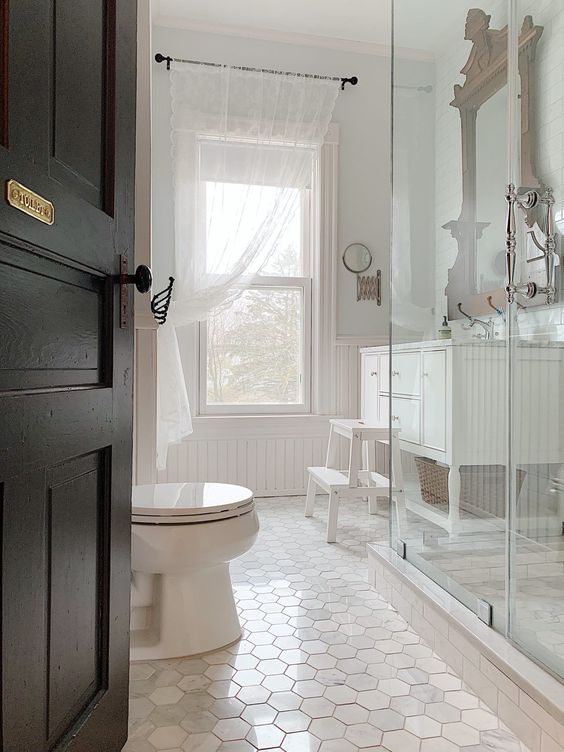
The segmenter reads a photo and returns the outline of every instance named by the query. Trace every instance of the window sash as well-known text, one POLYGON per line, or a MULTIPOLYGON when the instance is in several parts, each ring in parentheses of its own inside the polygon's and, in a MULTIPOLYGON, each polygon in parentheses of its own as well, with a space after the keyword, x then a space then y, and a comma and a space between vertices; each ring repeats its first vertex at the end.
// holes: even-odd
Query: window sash
POLYGON ((302 414, 311 412, 311 356, 312 344, 311 340, 312 324, 312 280, 308 277, 254 277, 252 283, 240 285, 245 289, 273 289, 297 288, 302 290, 303 315, 301 325, 301 343, 302 347, 301 360, 302 398, 299 403, 283 404, 264 403, 242 404, 225 403, 219 404, 208 404, 207 399, 207 322, 199 322, 199 414, 204 415, 222 415, 241 414, 245 415, 266 414, 302 414))
MULTIPOLYGON (((302 274, 306 277, 311 276, 312 219, 312 203, 313 193, 311 188, 305 188, 301 193, 300 202, 301 224, 301 246, 302 254, 301 258, 302 274)), ((199 202, 200 208, 198 212, 197 222, 199 242, 203 248, 207 246, 207 206, 206 183, 202 182, 199 187, 199 202)), ((206 275, 211 279, 214 275, 206 271, 206 261, 205 254, 196 258, 196 268, 195 272, 199 275, 206 275)), ((242 276, 240 284, 248 287, 252 276, 242 276)), ((260 271, 256 273, 261 275, 260 271)))

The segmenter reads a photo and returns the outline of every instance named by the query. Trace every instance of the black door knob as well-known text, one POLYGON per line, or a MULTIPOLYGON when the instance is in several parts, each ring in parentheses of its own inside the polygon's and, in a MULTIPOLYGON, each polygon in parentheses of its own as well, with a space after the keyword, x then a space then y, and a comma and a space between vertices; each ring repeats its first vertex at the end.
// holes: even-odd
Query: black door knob
POLYGON ((145 265, 139 265, 136 269, 134 274, 124 274, 120 275, 120 284, 134 284, 137 290, 141 293, 147 293, 151 289, 152 283, 152 273, 150 268, 145 265))

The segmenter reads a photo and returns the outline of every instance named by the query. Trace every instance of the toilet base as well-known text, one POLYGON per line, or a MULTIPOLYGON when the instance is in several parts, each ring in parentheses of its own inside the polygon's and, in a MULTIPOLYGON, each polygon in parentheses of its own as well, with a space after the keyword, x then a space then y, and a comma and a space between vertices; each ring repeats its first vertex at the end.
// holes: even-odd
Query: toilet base
MULTIPOLYGON (((130 658, 134 661, 184 657, 214 651, 232 643, 240 638, 241 630, 234 599, 228 563, 184 571, 180 574, 155 575, 153 604, 150 610, 150 625, 145 629, 132 629, 130 658)), ((135 625, 135 608, 131 621, 135 625)))

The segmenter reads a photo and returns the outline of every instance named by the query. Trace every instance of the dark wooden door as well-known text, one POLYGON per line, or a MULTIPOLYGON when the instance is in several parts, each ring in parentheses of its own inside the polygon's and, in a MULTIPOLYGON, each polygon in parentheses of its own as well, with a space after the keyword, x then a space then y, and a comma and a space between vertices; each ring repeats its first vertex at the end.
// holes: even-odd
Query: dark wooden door
POLYGON ((66 749, 81 752, 113 752, 121 749, 126 739, 127 714, 133 335, 132 317, 126 330, 119 326, 119 289, 111 277, 119 272, 119 254, 126 254, 133 267, 136 0, 0 0, 0 180, 2 192, 13 179, 53 204, 54 224, 46 224, 50 211, 13 184, 12 200, 36 213, 30 217, 0 197, 0 488, 2 583, 1 748, 6 752, 37 752, 66 749))

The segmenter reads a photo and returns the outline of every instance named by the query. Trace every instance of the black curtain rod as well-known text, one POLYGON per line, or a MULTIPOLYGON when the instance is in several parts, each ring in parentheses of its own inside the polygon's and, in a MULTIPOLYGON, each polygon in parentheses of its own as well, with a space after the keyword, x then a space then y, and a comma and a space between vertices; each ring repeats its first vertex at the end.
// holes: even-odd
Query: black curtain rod
POLYGON ((305 74, 274 70, 240 66, 228 66, 223 64, 206 62, 194 60, 178 59, 158 53, 154 55, 157 63, 167 62, 167 70, 170 70, 170 66, 172 62, 187 63, 197 65, 201 65, 215 67, 231 67, 238 70, 254 72, 270 73, 280 75, 290 75, 326 80, 341 81, 341 90, 344 90, 345 84, 349 83, 354 86, 358 84, 358 77, 354 76, 348 78, 340 77, 322 76, 314 74, 305 74))

